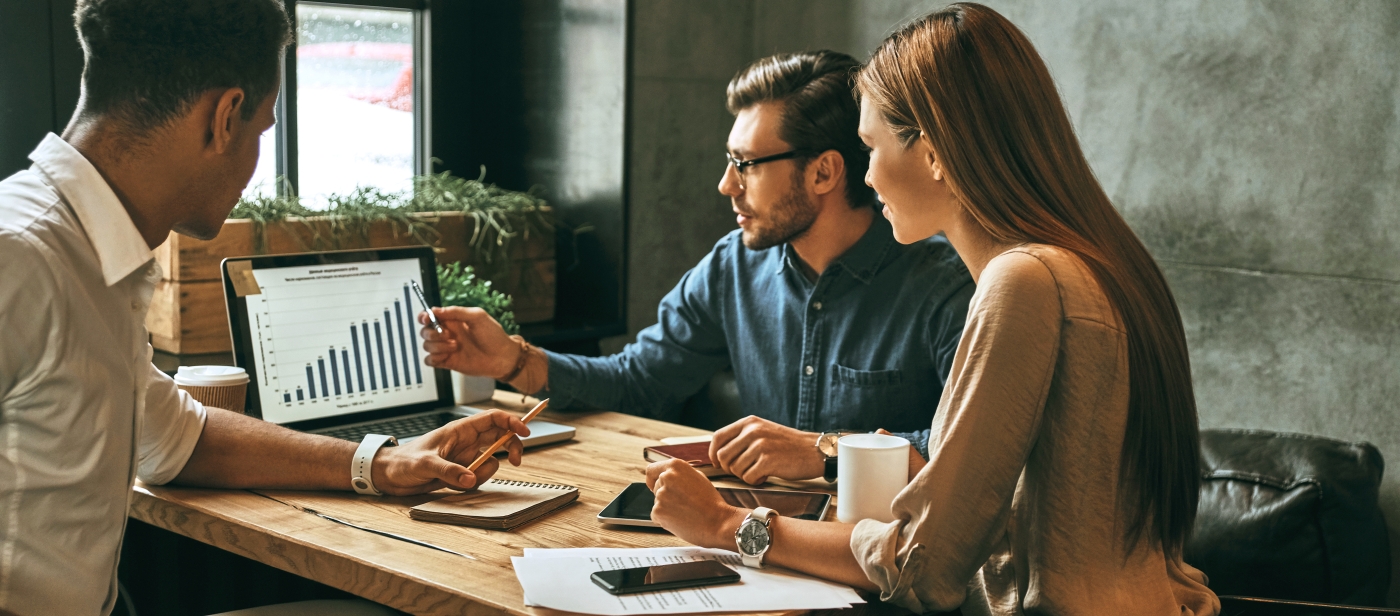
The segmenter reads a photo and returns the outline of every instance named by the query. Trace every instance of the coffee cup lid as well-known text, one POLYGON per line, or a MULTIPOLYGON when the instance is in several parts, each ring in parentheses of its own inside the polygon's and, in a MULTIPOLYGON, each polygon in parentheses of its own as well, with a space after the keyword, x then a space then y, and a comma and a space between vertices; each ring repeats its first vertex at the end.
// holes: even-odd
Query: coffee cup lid
POLYGON ((180 366, 174 378, 177 385, 196 386, 215 386, 244 384, 249 381, 247 373, 243 368, 231 366, 211 366, 180 366))

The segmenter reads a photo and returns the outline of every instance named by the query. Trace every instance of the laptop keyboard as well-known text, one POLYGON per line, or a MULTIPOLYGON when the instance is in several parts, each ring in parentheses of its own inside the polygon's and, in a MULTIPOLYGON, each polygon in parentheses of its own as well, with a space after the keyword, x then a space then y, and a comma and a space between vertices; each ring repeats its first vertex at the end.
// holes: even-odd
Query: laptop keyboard
POLYGON ((461 417, 461 415, 447 412, 441 412, 414 416, 393 418, 376 422, 314 431, 315 433, 360 443, 367 434, 384 434, 402 438, 412 437, 424 434, 461 417))

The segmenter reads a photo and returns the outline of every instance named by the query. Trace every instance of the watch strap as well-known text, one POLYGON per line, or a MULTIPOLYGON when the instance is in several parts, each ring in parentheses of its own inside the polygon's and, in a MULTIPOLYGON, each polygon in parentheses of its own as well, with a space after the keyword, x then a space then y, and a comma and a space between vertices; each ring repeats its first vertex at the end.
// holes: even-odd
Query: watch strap
POLYGON ((761 507, 761 506, 754 509, 749 515, 755 519, 757 519, 762 522, 766 526, 770 526, 773 518, 777 516, 777 511, 767 507, 761 507))
POLYGON ((839 445, 838 446, 839 439, 844 433, 840 431, 824 432, 819 435, 817 442, 817 447, 820 453, 825 456, 823 478, 826 482, 831 483, 836 481, 837 476, 839 445), (823 445, 827 443, 830 438, 830 446, 824 449, 823 445), (827 454, 828 450, 834 453, 827 454))
POLYGON ((394 446, 398 444, 396 438, 390 435, 374 434, 368 434, 364 438, 357 449, 352 460, 351 473, 351 485, 358 494, 380 496, 384 494, 374 486, 372 479, 372 462, 379 449, 385 446, 394 446))

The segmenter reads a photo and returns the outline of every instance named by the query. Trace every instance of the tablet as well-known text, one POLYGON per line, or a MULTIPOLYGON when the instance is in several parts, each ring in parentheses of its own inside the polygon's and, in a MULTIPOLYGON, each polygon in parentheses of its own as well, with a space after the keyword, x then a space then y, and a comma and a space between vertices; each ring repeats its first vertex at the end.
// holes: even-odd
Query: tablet
MULTIPOLYGON (((730 505, 750 509, 761 506, 773 509, 780 515, 797 519, 824 520, 831 498, 828 493, 742 488, 716 488, 724 500, 730 505)), ((631 484, 600 512, 597 518, 599 522, 621 525, 659 527, 650 517, 654 501, 653 495, 644 482, 631 484)))

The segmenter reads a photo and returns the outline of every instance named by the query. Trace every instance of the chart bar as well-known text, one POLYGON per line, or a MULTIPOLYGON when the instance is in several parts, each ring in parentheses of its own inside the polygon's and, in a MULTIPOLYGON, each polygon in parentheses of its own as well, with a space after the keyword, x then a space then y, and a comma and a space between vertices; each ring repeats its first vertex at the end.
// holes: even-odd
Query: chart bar
MULTIPOLYGON (((412 350, 412 361, 415 377, 415 382, 422 385, 421 362, 418 355, 418 350, 419 346, 416 337, 410 336, 413 342, 409 345, 412 350)), ((403 288, 406 313, 408 313, 410 322, 414 322, 412 306, 410 299, 410 290, 407 284, 403 288)))
POLYGON ((333 347, 329 349, 329 359, 331 371, 331 383, 332 383, 335 395, 341 395, 341 384, 339 378, 339 374, 338 365, 336 361, 335 349, 333 347))
POLYGON ((304 400, 303 390, 300 387, 296 387, 296 398, 299 402, 304 400))
POLYGON ((289 393, 284 393, 284 403, 290 403, 291 401, 291 394, 289 393))
POLYGON ((343 362, 344 368, 346 391, 347 394, 354 393, 354 388, 351 376, 351 369, 348 351, 342 346, 341 354, 343 362))
POLYGON ((393 332, 395 328, 391 326, 390 314, 386 307, 383 313, 384 315, 384 324, 389 342, 388 346, 390 359, 389 364, 390 371, 393 376, 393 383, 395 387, 400 387, 400 381, 398 367, 397 353, 395 349, 393 332))
POLYGON ((325 361, 323 357, 317 359, 319 371, 321 390, 323 397, 330 397, 330 390, 327 386, 327 381, 325 361))
POLYGON ((397 319, 399 330, 399 341, 402 361, 404 385, 408 385, 412 383, 411 376, 409 370, 409 356, 406 332, 411 331, 400 307, 399 301, 395 300, 395 315, 397 319))
MULTIPOLYGON (((376 384, 372 349, 369 334, 369 328, 368 323, 362 321, 361 325, 368 369, 371 390, 377 390, 378 388, 376 384)), ((382 362, 382 354, 381 356, 381 364, 382 362)))
POLYGON ((387 390, 389 381, 387 374, 387 368, 384 361, 384 346, 380 321, 375 321, 374 324, 376 346, 378 354, 381 381, 387 390))
POLYGON ((317 398, 317 392, 314 381, 313 369, 309 363, 305 366, 305 370, 307 379, 309 396, 313 400, 317 398))
POLYGON ((352 323, 350 327, 352 338, 352 345, 356 366, 356 373, 358 384, 358 391, 362 393, 366 391, 364 381, 364 375, 363 366, 361 362, 360 349, 358 339, 358 334, 355 325, 352 323))

